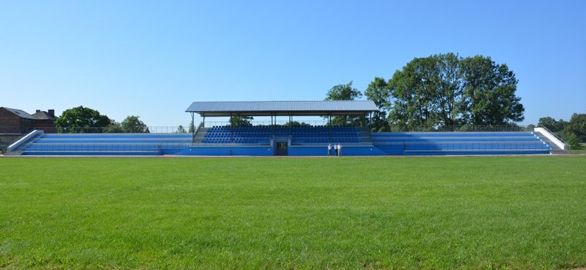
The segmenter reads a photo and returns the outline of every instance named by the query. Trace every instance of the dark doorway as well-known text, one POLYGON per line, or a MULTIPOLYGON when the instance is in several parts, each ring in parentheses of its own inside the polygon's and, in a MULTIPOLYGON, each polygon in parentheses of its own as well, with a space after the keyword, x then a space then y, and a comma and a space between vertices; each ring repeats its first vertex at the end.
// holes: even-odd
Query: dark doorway
POLYGON ((288 154, 288 142, 275 142, 276 145, 274 146, 276 147, 275 151, 275 155, 280 156, 287 156, 288 154))

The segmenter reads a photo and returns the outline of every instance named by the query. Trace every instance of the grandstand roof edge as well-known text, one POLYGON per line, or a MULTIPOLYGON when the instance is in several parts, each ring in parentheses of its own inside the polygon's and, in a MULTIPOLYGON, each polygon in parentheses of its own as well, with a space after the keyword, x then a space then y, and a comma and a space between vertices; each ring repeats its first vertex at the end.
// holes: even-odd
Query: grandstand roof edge
POLYGON ((249 116, 260 115, 316 115, 339 114, 362 113, 366 113, 378 110, 374 102, 367 100, 345 100, 343 101, 197 101, 192 103, 186 110, 186 112, 198 113, 205 116, 251 115, 249 116))

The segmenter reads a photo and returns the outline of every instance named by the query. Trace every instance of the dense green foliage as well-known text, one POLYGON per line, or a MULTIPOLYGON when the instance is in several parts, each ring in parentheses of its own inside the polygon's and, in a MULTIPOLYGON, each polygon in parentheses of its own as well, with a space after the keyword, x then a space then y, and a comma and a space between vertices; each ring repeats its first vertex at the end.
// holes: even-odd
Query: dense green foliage
POLYGON ((562 269, 586 266, 586 157, 542 157, 380 158, 8 158, 0 159, 0 268, 29 269, 34 268, 69 269, 81 268, 132 269, 251 269, 268 268, 291 269, 383 268, 440 269, 562 269))
POLYGON ((251 120, 252 122, 253 118, 254 117, 248 116, 231 116, 229 120, 231 126, 234 127, 241 127, 252 126, 251 120))
POLYGON ((181 125, 179 125, 176 131, 176 133, 187 133, 187 132, 183 126, 181 125))
POLYGON ((80 106, 65 110, 56 120, 55 124, 60 132, 68 133, 87 132, 101 132, 105 128, 112 124, 112 120, 105 115, 100 114, 97 110, 81 106, 80 106))
POLYGON ((520 102, 520 98, 515 95, 517 84, 517 80, 514 73, 504 64, 497 64, 490 57, 478 56, 462 58, 452 53, 448 53, 419 58, 415 58, 404 66, 401 70, 396 71, 388 82, 382 78, 376 77, 370 84, 365 92, 367 98, 374 101, 381 111, 376 115, 374 129, 379 130, 397 129, 404 130, 439 129, 450 130, 468 126, 513 126, 515 122, 523 120, 524 107, 520 102))
POLYGON ((326 96, 326 100, 332 100, 330 101, 339 100, 354 100, 358 98, 362 97, 362 93, 357 89, 352 86, 353 81, 346 84, 341 84, 333 86, 327 93, 326 96))
MULTIPOLYGON (((363 97, 361 91, 351 85, 354 83, 351 81, 346 84, 339 84, 334 86, 327 92, 325 100, 333 101, 342 100, 354 100, 358 98, 363 97)), ((364 116, 358 116, 349 115, 345 116, 334 116, 328 124, 330 125, 339 126, 349 125, 360 126, 366 123, 365 120, 366 120, 364 116)))
POLYGON ((64 111, 61 116, 58 117, 55 122, 59 132, 66 133, 148 133, 149 131, 147 125, 139 119, 139 116, 128 116, 120 123, 117 122, 102 114, 98 111, 87 107, 79 106, 64 111))
POLYGON ((139 116, 134 116, 130 115, 132 116, 127 116, 121 123, 122 130, 127 133, 148 133, 149 131, 146 124, 139 119, 139 116))
MULTIPOLYGON (((365 95, 367 98, 375 103, 377 107, 382 108, 386 108, 390 103, 390 90, 388 84, 384 79, 385 78, 376 77, 367 87, 365 91, 365 95)), ((389 122, 387 116, 387 112, 385 109, 381 109, 373 114, 371 120, 371 129, 375 131, 390 131, 389 122)))
POLYGON ((583 148, 581 144, 586 142, 586 114, 578 114, 574 113, 571 118, 569 122, 562 119, 556 120, 551 117, 543 117, 539 119, 538 126, 547 128, 548 129, 562 138, 565 142, 569 144, 571 148, 575 150, 583 148))

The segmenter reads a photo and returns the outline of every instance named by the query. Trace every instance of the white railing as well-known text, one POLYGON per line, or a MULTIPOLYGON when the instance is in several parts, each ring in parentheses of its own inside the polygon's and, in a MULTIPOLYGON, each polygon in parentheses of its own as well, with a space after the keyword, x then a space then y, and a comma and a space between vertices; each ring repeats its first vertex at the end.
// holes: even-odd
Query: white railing
POLYGON ((45 133, 41 130, 33 130, 33 131, 29 133, 20 139, 8 146, 7 151, 7 152, 11 152, 16 150, 21 146, 24 144, 28 143, 31 139, 40 135, 44 134, 45 133))
POLYGON ((541 134, 561 149, 563 150, 567 150, 567 145, 559 139, 553 134, 548 131, 547 129, 540 127, 536 127, 535 129, 534 127, 534 132, 541 134))

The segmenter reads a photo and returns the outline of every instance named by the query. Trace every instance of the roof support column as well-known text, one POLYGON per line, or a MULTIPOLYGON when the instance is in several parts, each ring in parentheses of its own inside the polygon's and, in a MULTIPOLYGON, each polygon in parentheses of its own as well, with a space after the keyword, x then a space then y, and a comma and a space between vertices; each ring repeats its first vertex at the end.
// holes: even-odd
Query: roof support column
POLYGON ((195 132, 196 134, 194 123, 194 112, 189 113, 191 114, 191 121, 190 128, 192 135, 192 143, 196 142, 195 141, 195 132))
POLYGON ((293 123, 293 118, 291 114, 289 114, 289 120, 288 124, 289 128, 289 134, 291 137, 292 133, 293 123))
POLYGON ((228 129, 230 133, 230 142, 233 143, 234 143, 234 137, 233 135, 232 128, 234 128, 232 124, 233 120, 232 122, 232 113, 230 113, 230 117, 229 121, 230 125, 229 126, 230 128, 228 129))

